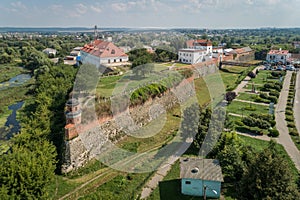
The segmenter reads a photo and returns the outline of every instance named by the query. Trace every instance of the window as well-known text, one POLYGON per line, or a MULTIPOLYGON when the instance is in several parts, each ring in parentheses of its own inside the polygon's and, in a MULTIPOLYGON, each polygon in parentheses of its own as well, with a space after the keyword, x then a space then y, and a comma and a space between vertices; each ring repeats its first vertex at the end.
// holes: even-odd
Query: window
POLYGON ((120 62, 122 62, 122 59, 120 59, 120 62))
POLYGON ((114 62, 116 62, 116 59, 114 59, 114 62))
POLYGON ((113 49, 111 52, 111 54, 115 54, 115 50, 113 49))
POLYGON ((191 181, 185 181, 185 184, 189 185, 190 183, 191 185, 191 181))

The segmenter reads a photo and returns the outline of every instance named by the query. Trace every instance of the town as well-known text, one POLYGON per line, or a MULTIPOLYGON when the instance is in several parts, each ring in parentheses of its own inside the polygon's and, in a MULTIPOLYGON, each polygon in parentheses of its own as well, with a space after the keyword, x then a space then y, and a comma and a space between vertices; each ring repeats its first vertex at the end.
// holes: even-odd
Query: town
POLYGON ((297 19, 299 3, 293 0, 287 5, 281 5, 282 1, 266 1, 228 2, 192 0, 139 1, 87 2, 27 2, 20 0, 0 3, 1 16, 0 33, 0 199, 120 199, 171 200, 214 199, 236 200, 259 199, 300 199, 300 74, 300 25, 297 19), (284 22, 278 18, 288 15, 292 16, 284 22))

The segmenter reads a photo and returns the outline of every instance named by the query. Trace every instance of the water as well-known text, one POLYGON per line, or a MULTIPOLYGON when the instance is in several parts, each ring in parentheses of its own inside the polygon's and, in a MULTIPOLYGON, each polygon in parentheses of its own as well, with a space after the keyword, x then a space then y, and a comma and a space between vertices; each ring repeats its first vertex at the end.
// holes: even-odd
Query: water
POLYGON ((11 109, 12 111, 11 115, 7 118, 7 120, 5 124, 5 126, 10 128, 9 132, 6 134, 5 139, 8 140, 14 135, 14 134, 19 132, 21 127, 19 123, 16 118, 17 116, 17 110, 21 109, 24 104, 24 101, 20 102, 19 102, 8 107, 10 111, 11 109))
POLYGON ((19 75, 18 75, 12 78, 8 81, 0 83, 0 91, 11 87, 21 86, 22 85, 26 82, 31 79, 31 75, 29 74, 21 74, 19 75))

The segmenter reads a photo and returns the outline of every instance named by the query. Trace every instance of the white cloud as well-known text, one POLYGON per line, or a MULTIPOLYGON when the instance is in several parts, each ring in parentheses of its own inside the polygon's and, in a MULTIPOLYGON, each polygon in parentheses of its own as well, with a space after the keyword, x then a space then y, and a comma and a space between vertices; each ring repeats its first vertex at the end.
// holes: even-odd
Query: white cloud
POLYGON ((114 3, 111 5, 113 10, 118 12, 121 11, 127 11, 129 7, 128 5, 130 4, 120 3, 114 3))
POLYGON ((12 8, 7 8, 7 10, 13 12, 17 12, 27 10, 27 8, 22 2, 18 1, 19 2, 14 2, 10 3, 11 7, 12 8))
POLYGON ((86 13, 88 9, 87 6, 83 5, 85 4, 80 3, 80 4, 75 5, 75 9, 77 13, 82 15, 86 13))
POLYGON ((94 5, 92 5, 90 6, 91 10, 96 11, 94 12, 101 13, 102 12, 102 8, 101 4, 97 3, 94 5))

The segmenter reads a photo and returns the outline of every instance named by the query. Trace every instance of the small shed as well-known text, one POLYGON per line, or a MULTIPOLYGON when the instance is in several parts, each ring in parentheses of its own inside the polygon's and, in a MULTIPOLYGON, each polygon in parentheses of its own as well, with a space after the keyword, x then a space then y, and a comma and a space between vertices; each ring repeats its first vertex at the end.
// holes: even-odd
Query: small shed
POLYGON ((180 158, 180 167, 181 189, 181 193, 185 195, 200 196, 204 196, 212 198, 219 198, 221 191, 221 182, 223 182, 223 178, 221 168, 218 160, 211 159, 193 158, 180 158))

